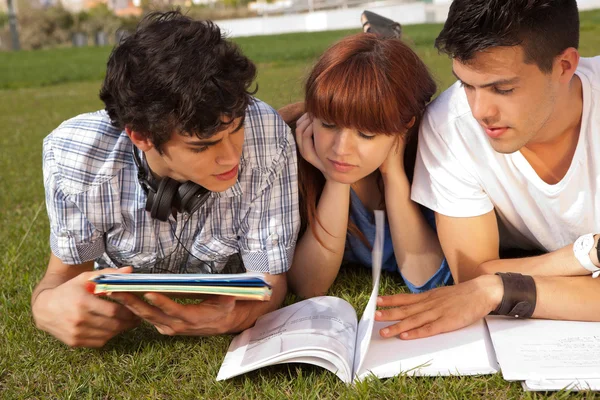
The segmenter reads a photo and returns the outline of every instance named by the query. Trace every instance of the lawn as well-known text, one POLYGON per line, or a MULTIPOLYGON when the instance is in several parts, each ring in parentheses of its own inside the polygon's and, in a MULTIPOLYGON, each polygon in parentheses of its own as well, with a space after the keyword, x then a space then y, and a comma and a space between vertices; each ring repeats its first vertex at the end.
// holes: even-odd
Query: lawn
MULTIPOLYGON (((346 386, 334 375, 319 368, 300 364, 271 367, 223 382, 216 382, 215 378, 232 336, 201 338, 161 336, 148 324, 118 337, 101 350, 71 349, 34 328, 29 305, 31 290, 43 274, 49 255, 49 230, 44 204, 41 164, 41 144, 44 137, 62 121, 77 114, 102 108, 97 96, 110 48, 86 48, 0 54, 0 254, 0 398, 107 398, 220 398, 401 398, 539 398, 549 396, 555 398, 600 398, 593 393, 573 395, 565 392, 550 394, 527 394, 522 391, 519 384, 505 382, 499 374, 485 377, 411 378, 403 376, 385 380, 372 380, 353 387, 346 386)), ((302 83, 314 60, 328 45, 351 32, 340 31, 236 39, 246 54, 259 65, 258 97, 276 107, 301 99, 302 83)), ((449 60, 435 51, 432 45, 440 25, 405 26, 406 39, 426 62, 442 90, 452 82, 449 60)), ((343 269, 330 293, 346 299, 358 309, 364 308, 370 288, 370 274, 367 270, 343 269)), ((600 54, 600 11, 582 13, 581 53, 585 56, 600 54)), ((405 290, 396 276, 384 275, 381 290, 385 294, 405 290)))

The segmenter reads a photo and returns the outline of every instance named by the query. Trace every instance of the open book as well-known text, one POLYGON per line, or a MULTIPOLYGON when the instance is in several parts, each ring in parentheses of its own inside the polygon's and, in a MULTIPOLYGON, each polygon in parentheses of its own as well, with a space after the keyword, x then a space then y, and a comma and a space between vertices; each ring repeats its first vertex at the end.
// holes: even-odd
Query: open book
POLYGON ((325 296, 305 300, 265 315, 258 319, 255 325, 234 338, 216 379, 223 380, 270 365, 293 362, 313 364, 324 368, 334 373, 345 382, 350 383, 372 375, 383 378, 405 373, 420 375, 466 375, 487 374, 497 372, 497 364, 486 327, 483 320, 461 330, 424 339, 405 341, 395 338, 382 339, 378 331, 393 322, 382 323, 374 321, 381 269, 384 231, 384 213, 376 210, 375 214, 377 231, 372 253, 372 264, 373 290, 359 323, 355 311, 349 303, 336 297, 325 296))
POLYGON ((591 322, 541 320, 522 320, 488 316, 486 320, 504 379, 511 381, 521 381, 524 389, 530 391, 561 390, 600 390, 600 323, 591 322))

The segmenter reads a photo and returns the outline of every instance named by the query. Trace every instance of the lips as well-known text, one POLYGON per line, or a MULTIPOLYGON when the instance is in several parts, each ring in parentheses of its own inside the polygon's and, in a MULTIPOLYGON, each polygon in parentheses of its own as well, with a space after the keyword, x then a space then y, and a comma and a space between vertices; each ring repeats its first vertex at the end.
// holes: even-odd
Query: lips
POLYGON ((239 165, 239 164, 232 168, 231 170, 221 174, 215 175, 213 176, 218 179, 224 181, 230 180, 237 176, 239 165))
POLYGON ((328 159, 328 160, 332 165, 336 171, 343 173, 349 172, 350 171, 357 167, 356 166, 351 164, 344 163, 328 159))
POLYGON ((508 129, 508 127, 484 127, 484 129, 489 138, 496 139, 503 135, 508 129))

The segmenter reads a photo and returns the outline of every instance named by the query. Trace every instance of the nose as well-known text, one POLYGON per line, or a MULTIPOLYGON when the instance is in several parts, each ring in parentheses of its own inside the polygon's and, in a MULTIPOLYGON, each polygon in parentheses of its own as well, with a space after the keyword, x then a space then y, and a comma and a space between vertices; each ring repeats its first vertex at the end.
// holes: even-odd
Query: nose
POLYGON ((335 154, 339 156, 343 156, 350 153, 353 145, 352 141, 353 143, 351 132, 349 129, 341 129, 335 137, 335 140, 333 144, 332 150, 335 154))
POLYGON ((216 158, 216 163, 223 166, 229 166, 233 167, 238 164, 240 156, 239 152, 232 141, 230 135, 226 135, 223 139, 219 145, 219 152, 216 158))
POLYGON ((492 96, 484 90, 477 90, 475 93, 471 94, 470 104, 473 116, 479 121, 483 121, 489 123, 491 123, 487 121, 493 121, 497 120, 498 110, 496 105, 492 96))

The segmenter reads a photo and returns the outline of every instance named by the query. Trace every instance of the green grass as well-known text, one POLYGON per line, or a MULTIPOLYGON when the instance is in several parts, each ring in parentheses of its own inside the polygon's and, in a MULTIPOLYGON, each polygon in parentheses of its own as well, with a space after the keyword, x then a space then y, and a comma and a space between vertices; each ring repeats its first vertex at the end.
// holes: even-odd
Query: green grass
MULTIPOLYGON (((411 378, 403 376, 385 380, 373 380, 348 388, 332 374, 319 368, 299 364, 271 367, 223 382, 216 382, 215 378, 230 341, 230 336, 207 338, 163 337, 147 325, 113 339, 103 350, 70 349, 33 327, 29 303, 32 288, 41 277, 48 260, 48 225, 44 204, 41 164, 41 145, 43 137, 64 120, 80 113, 102 108, 97 96, 110 48, 88 48, 0 54, 0 118, 0 338, 0 399, 56 398, 159 398, 327 398, 450 398, 541 398, 547 395, 523 393, 518 384, 505 382, 500 376, 437 378, 411 378)), ((301 99, 302 83, 314 60, 329 44, 349 33, 349 31, 236 39, 244 50, 259 66, 259 97, 276 107, 301 99)), ((440 25, 406 26, 406 37, 433 72, 442 90, 453 81, 448 58, 438 55, 432 46, 440 25)), ((341 273, 330 293, 342 297, 359 309, 365 305, 370 285, 370 273, 364 270, 346 269, 341 273)), ((583 13, 581 51, 586 56, 600 53, 600 11, 583 13)), ((404 289, 396 276, 384 275, 381 292, 392 293, 404 289)), ((564 393, 547 394, 552 398, 597 398, 594 393, 573 395, 564 393)))

